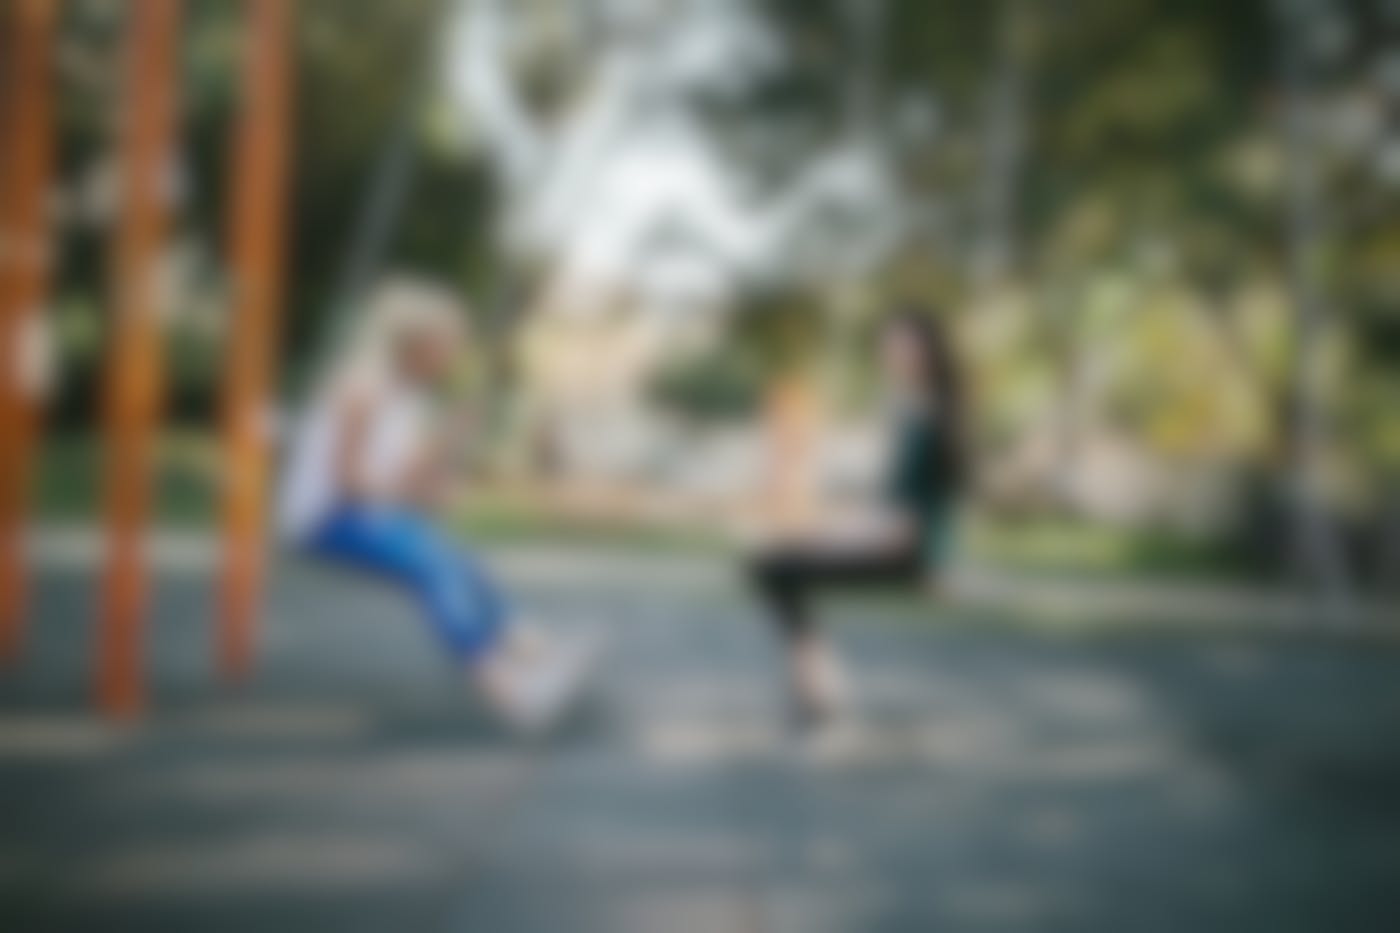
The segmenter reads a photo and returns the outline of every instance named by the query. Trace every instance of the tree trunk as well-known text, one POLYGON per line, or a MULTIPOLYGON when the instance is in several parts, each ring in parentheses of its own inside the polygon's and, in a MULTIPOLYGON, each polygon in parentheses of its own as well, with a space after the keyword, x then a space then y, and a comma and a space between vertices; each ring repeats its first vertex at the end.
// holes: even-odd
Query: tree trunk
POLYGON ((1281 22, 1279 56, 1285 108, 1285 146, 1287 158, 1288 230, 1288 272, 1295 317, 1295 347, 1287 431, 1293 522, 1291 541, 1294 566, 1319 599, 1319 609, 1329 621, 1345 617, 1350 611, 1351 581, 1337 531, 1327 513, 1321 474, 1325 452, 1323 344, 1326 328, 1325 296, 1320 278, 1322 223, 1322 194, 1313 144, 1317 135, 1316 104, 1311 95, 1302 45, 1309 26, 1300 12, 1281 22))

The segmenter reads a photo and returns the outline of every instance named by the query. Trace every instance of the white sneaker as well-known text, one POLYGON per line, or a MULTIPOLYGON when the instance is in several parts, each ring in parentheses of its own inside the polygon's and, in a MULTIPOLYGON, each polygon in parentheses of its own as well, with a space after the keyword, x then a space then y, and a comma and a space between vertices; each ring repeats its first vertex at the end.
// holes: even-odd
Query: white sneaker
POLYGON ((852 707, 852 685, 845 667, 834 650, 824 646, 803 660, 803 669, 793 672, 792 693, 799 722, 804 725, 818 725, 841 717, 852 707))
POLYGON ((514 727, 527 734, 539 734, 552 728, 570 708, 587 680, 594 666, 598 652, 598 645, 594 640, 578 639, 552 644, 548 649, 525 661, 513 665, 510 671, 509 697, 504 713, 514 727))

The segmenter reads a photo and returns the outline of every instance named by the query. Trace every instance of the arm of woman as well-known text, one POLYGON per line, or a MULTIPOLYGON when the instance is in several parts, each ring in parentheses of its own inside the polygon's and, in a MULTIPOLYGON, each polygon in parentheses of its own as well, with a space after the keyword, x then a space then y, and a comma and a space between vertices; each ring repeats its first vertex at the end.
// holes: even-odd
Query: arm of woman
POLYGON ((340 403, 337 415, 340 424, 334 458, 337 487, 341 498, 354 502, 396 502, 436 509, 448 503, 455 490, 448 452, 449 438, 441 431, 429 435, 417 445, 393 479, 371 476, 366 468, 370 430, 376 413, 374 391, 347 391, 340 403))
POLYGON ((397 492, 405 500, 427 509, 437 509, 450 506, 457 493, 457 485, 452 467, 451 447, 452 443, 450 436, 440 431, 429 437, 422 443, 401 479, 397 492))
POLYGON ((341 400, 337 414, 341 428, 336 434, 336 444, 334 454, 334 472, 338 492, 343 499, 353 502, 368 502, 382 497, 382 491, 375 489, 364 469, 366 459, 364 454, 373 412, 373 401, 368 392, 350 392, 341 400))
POLYGON ((886 504, 866 502, 852 507, 828 509, 804 523, 802 527, 777 530, 750 523, 735 528, 736 537, 743 548, 750 550, 766 550, 786 547, 835 554, 903 551, 917 543, 919 531, 917 524, 909 514, 886 504))
POLYGON ((917 539, 917 525, 907 513, 881 505, 868 505, 859 509, 831 516, 812 536, 811 543, 821 548, 836 551, 899 551, 911 546, 917 539))

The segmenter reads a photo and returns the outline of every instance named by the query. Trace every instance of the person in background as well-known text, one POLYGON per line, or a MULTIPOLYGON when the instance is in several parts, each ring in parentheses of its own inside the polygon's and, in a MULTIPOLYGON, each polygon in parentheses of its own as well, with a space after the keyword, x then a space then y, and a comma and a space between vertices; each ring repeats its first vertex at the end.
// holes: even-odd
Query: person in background
POLYGON ((963 392, 954 353, 945 332, 933 316, 914 308, 891 315, 880 328, 878 344, 879 365, 889 396, 889 456, 880 501, 858 520, 762 547, 749 557, 748 567, 753 584, 784 639, 795 708, 804 721, 824 720, 841 708, 846 692, 845 679, 834 649, 813 619, 811 603, 814 591, 828 587, 909 586, 935 583, 947 557, 956 502, 966 474, 963 440, 963 392))
POLYGON ((439 397, 468 343, 464 309, 448 290, 408 280, 384 283, 369 300, 358 335, 314 393, 297 428, 283 478, 279 506, 280 532, 298 551, 392 583, 412 593, 447 655, 491 708, 513 726, 527 731, 546 727, 564 711, 584 677, 590 654, 581 641, 574 646, 546 640, 517 622, 511 606, 477 560, 442 530, 434 516, 449 505, 458 485, 452 456, 461 439, 443 425, 439 397))

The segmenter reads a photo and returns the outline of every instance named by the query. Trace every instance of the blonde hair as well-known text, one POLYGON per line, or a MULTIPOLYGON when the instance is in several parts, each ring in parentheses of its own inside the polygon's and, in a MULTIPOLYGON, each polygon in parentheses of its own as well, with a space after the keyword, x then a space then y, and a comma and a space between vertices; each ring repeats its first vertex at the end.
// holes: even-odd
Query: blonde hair
POLYGON ((414 339, 440 339, 460 342, 468 336, 466 309, 463 302, 449 289, 436 283, 405 277, 392 277, 381 281, 372 292, 344 350, 328 374, 327 384, 336 385, 349 381, 388 379, 392 376, 396 353, 408 341, 414 339))

